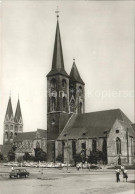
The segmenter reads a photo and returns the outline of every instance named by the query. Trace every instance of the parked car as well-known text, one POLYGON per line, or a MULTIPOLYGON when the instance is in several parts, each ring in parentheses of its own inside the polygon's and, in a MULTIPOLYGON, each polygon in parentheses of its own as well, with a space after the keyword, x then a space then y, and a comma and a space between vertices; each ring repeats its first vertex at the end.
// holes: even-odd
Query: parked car
POLYGON ((10 179, 11 178, 14 177, 18 178, 22 177, 26 177, 25 178, 29 176, 29 172, 25 169, 16 169, 12 170, 9 174, 10 179))

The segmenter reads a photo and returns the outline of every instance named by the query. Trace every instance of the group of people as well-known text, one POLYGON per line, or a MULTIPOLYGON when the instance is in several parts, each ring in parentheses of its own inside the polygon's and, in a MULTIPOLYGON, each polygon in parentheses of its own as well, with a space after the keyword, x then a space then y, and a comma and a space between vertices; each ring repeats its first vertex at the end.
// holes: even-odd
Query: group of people
POLYGON ((122 171, 123 177, 123 183, 125 178, 126 179, 126 183, 128 178, 127 171, 123 165, 122 164, 121 169, 117 169, 116 172, 116 182, 120 182, 120 174, 122 171))

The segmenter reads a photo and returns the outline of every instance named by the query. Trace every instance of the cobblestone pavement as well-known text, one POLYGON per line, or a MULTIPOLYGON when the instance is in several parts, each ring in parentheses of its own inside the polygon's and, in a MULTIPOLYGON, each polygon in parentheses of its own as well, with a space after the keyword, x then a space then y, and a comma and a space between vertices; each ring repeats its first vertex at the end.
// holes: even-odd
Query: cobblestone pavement
POLYGON ((47 194, 109 194, 134 194, 134 171, 130 170, 129 172, 128 170, 129 177, 128 182, 123 182, 122 174, 121 177, 121 181, 120 183, 116 183, 116 179, 114 170, 95 170, 91 171, 85 170, 76 171, 76 169, 69 169, 69 172, 65 169, 60 170, 58 169, 43 169, 43 171, 39 169, 34 169, 28 168, 27 170, 31 173, 29 178, 11 179, 9 179, 8 173, 4 173, 10 171, 10 169, 8 168, 4 168, 1 170, 0 177, 0 194, 6 194, 10 193, 19 194, 38 194, 42 193, 47 194))

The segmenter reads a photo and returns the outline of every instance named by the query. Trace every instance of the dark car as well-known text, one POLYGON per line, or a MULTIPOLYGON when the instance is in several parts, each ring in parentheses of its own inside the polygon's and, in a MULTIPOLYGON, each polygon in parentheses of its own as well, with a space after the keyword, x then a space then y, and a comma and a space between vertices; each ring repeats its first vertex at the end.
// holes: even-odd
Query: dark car
POLYGON ((28 173, 26 169, 15 169, 13 170, 9 173, 9 177, 11 178, 14 177, 18 178, 22 177, 26 177, 25 178, 29 176, 29 171, 28 173))

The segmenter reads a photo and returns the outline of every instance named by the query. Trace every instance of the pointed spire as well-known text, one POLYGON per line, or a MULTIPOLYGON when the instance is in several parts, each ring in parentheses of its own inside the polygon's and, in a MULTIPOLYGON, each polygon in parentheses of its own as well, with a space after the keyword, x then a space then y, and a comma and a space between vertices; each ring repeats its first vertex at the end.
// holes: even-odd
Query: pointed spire
POLYGON ((52 64, 52 68, 48 75, 46 76, 51 76, 57 74, 61 74, 68 77, 68 75, 65 70, 64 65, 63 54, 62 50, 61 37, 60 35, 59 22, 57 18, 56 34, 55 37, 54 49, 53 56, 52 64))
POLYGON ((21 111, 19 98, 18 97, 17 109, 16 107, 15 117, 15 121, 17 124, 20 120, 21 119, 22 121, 22 116, 21 111))
POLYGON ((13 111, 12 106, 11 97, 10 95, 7 108, 5 118, 6 120, 8 118, 10 121, 11 117, 13 117, 13 111))
POLYGON ((75 63, 75 59, 73 59, 73 64, 70 74, 70 79, 75 82, 78 82, 84 85, 84 83, 82 79, 83 78, 81 78, 76 65, 75 63))

